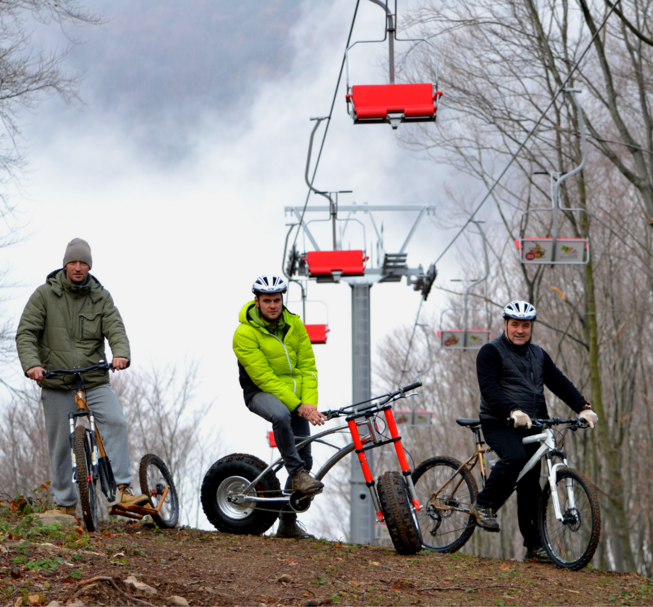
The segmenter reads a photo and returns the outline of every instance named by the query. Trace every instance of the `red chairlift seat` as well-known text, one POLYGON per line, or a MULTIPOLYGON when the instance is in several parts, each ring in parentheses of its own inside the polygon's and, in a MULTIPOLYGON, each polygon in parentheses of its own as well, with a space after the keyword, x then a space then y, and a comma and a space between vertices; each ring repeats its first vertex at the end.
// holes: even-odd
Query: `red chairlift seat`
POLYGON ((330 331, 325 324, 307 324, 305 325, 309 338, 310 342, 313 344, 323 344, 327 343, 327 333, 330 331))
POLYGON ((389 123, 396 129, 401 122, 423 122, 436 121, 437 101, 442 95, 442 91, 436 91, 434 86, 429 83, 419 83, 416 84, 358 85, 351 87, 351 93, 346 95, 347 104, 352 103, 350 111, 355 124, 372 123, 389 123))
POLYGON ((309 272, 309 276, 313 278, 326 277, 331 277, 335 274, 345 276, 363 276, 365 271, 364 263, 367 259, 362 250, 339 250, 337 251, 316 251, 308 252, 306 256, 309 272))

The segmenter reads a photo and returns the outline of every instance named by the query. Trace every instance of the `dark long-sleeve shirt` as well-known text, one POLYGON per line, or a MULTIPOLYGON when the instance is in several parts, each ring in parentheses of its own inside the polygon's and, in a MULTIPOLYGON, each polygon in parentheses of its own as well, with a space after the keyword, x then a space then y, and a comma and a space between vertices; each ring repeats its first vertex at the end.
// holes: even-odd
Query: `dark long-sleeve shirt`
MULTIPOLYGON (((479 385, 482 397, 490 409, 494 417, 501 419, 507 419, 512 411, 520 408, 507 398, 499 382, 502 374, 502 360, 499 351, 492 344, 486 344, 479 351, 476 362, 479 385)), ((585 398, 555 364, 547 352, 543 350, 544 355, 543 372, 543 381, 545 386, 577 413, 590 407, 585 398)), ((528 345, 520 346, 513 344, 503 334, 502 338, 512 351, 521 356, 526 356, 528 349, 528 345)))

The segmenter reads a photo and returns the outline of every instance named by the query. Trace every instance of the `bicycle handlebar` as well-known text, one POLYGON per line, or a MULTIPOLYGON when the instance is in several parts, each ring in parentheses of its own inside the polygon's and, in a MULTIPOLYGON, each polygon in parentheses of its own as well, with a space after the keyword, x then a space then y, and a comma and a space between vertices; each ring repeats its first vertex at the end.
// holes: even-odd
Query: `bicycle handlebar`
POLYGON ((533 427, 538 427, 543 428, 552 426, 557 425, 565 424, 569 424, 572 429, 581 428, 588 428, 589 424, 584 420, 580 418, 571 419, 553 418, 544 419, 532 418, 531 420, 533 427))
POLYGON ((70 369, 48 370, 43 370, 43 378, 46 379, 54 377, 60 375, 70 375, 81 374, 95 370, 111 370, 114 368, 112 364, 103 361, 98 364, 85 368, 70 369))
MULTIPOLYGON (((379 403, 374 403, 358 409, 357 412, 363 412, 383 405, 408 391, 418 388, 422 386, 422 382, 417 381, 394 392, 369 399, 373 401, 385 398, 385 400, 379 403)), ((329 420, 344 415, 348 415, 348 410, 370 401, 364 401, 363 403, 359 403, 347 406, 333 411, 329 410, 323 413, 327 418, 329 420)))

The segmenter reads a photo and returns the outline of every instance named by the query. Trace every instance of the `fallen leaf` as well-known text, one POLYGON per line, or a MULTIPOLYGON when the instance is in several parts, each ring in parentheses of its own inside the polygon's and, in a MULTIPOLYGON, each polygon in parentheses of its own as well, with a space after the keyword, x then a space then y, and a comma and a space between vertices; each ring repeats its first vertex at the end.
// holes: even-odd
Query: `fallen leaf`
POLYGON ((506 571, 510 570, 510 566, 506 564, 501 565, 501 571, 506 571))
POLYGON ((342 543, 340 542, 336 542, 335 544, 335 548, 340 548, 342 547, 342 543))
POLYGON ((373 561, 372 564, 376 566, 381 566, 381 563, 376 561, 373 561))

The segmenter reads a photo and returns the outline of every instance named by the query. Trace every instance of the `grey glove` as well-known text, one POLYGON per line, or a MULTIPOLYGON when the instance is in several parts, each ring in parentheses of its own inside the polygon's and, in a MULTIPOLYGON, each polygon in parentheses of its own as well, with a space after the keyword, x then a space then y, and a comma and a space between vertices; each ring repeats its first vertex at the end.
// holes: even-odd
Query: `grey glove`
POLYGON ((532 426, 531 418, 525 413, 520 410, 515 410, 511 412, 510 417, 514 422, 514 427, 517 428, 524 427, 530 429, 532 426))
POLYGON ((596 413, 589 409, 587 409, 582 411, 579 415, 579 419, 586 421, 590 428, 594 428, 595 423, 597 423, 599 418, 596 413))

